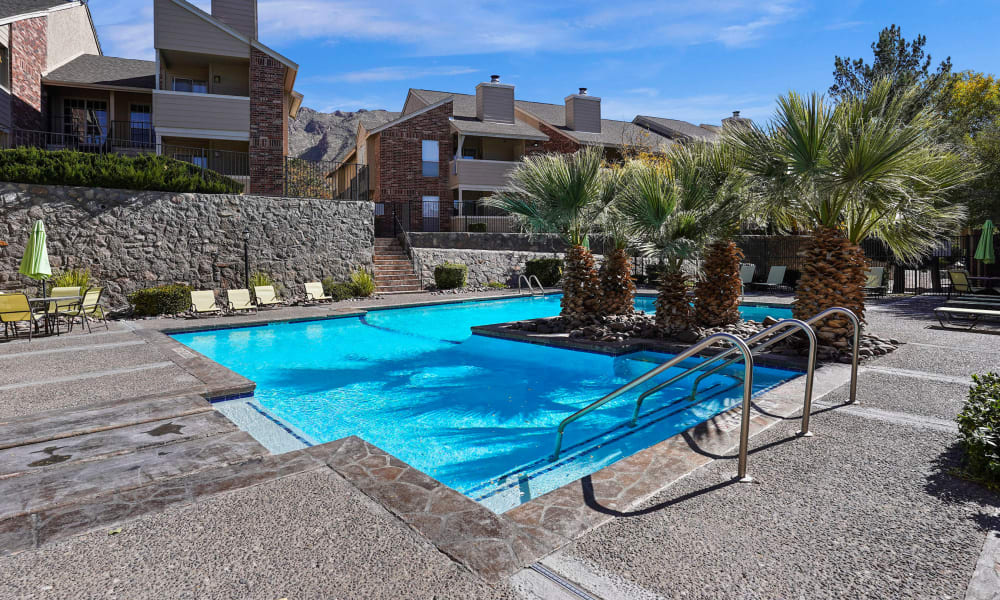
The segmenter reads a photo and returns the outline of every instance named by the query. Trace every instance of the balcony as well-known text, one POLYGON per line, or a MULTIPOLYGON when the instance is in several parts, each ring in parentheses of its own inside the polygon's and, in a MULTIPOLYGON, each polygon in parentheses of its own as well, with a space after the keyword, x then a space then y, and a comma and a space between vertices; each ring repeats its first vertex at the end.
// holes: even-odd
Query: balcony
POLYGON ((108 121, 101 114, 93 114, 88 118, 73 119, 53 118, 47 132, 21 132, 22 136, 32 135, 37 139, 27 145, 52 149, 67 149, 96 152, 115 152, 125 154, 156 152, 156 137, 152 124, 148 121, 108 121))
POLYGON ((450 175, 449 180, 451 188, 466 187, 474 189, 496 189, 506 185, 508 175, 520 163, 516 161, 476 160, 474 159, 456 159, 451 161, 449 171, 450 175))
POLYGON ((156 90, 153 94, 153 120, 157 129, 171 131, 161 131, 162 135, 179 135, 178 130, 200 130, 231 133, 225 138, 232 139, 248 139, 250 112, 249 97, 179 92, 156 90))

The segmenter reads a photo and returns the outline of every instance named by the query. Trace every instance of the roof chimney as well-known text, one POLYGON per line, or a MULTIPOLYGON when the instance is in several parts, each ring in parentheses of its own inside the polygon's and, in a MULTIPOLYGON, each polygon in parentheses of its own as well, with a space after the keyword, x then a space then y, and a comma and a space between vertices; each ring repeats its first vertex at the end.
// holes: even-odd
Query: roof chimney
POLYGON ((731 117, 724 118, 722 121, 723 126, 732 125, 745 125, 750 123, 751 121, 748 119, 740 117, 740 110, 734 110, 731 117))
POLYGON ((575 131, 601 133, 601 98, 587 95, 587 88, 581 87, 578 94, 569 95, 565 99, 565 123, 568 128, 575 131))
POLYGON ((211 15, 217 19, 251 40, 257 39, 258 22, 257 15, 257 0, 211 0, 211 15))
POLYGON ((476 88, 476 115, 479 120, 484 121, 513 124, 515 120, 514 113, 514 86, 500 83, 500 75, 491 75, 491 81, 478 84, 476 88))

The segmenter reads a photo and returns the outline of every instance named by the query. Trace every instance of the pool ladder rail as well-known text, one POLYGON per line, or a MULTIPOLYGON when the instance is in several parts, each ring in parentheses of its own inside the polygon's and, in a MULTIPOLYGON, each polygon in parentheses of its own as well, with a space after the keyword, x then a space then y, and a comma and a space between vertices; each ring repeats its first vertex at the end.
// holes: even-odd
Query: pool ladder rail
POLYGON ((528 276, 521 274, 518 279, 518 294, 522 295, 522 283, 526 284, 529 293, 533 296, 544 295, 546 291, 535 274, 528 276), (537 284, 537 293, 535 290, 534 284, 537 284))
POLYGON ((742 359, 744 363, 742 408, 737 479, 743 482, 753 481, 746 475, 750 416, 753 381, 754 351, 758 352, 800 331, 808 337, 809 349, 800 436, 811 436, 809 425, 817 349, 817 337, 810 325, 835 314, 842 314, 851 321, 853 328, 853 349, 849 403, 856 403, 857 380, 861 327, 859 319, 851 310, 841 307, 834 307, 823 311, 804 321, 796 319, 782 320, 745 340, 728 333, 717 333, 691 346, 676 356, 567 417, 558 425, 555 448, 550 460, 558 460, 566 426, 691 357, 719 342, 727 342, 731 347, 715 355, 709 357, 679 374, 643 392, 637 399, 630 426, 636 426, 642 404, 647 397, 698 371, 704 371, 693 383, 691 396, 692 400, 696 397, 697 387, 702 380, 742 359), (725 361, 716 366, 708 368, 718 361, 725 361))

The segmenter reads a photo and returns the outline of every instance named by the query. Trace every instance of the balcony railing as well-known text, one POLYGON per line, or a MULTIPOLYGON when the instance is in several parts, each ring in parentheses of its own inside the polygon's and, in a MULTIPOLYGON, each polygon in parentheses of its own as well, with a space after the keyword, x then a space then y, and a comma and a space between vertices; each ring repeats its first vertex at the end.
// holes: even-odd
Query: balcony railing
POLYGON ((156 137, 152 123, 148 121, 99 121, 91 119, 69 119, 55 118, 50 123, 49 132, 20 132, 34 135, 37 139, 28 145, 53 149, 68 149, 88 151, 99 151, 104 149, 129 153, 155 151, 156 137))

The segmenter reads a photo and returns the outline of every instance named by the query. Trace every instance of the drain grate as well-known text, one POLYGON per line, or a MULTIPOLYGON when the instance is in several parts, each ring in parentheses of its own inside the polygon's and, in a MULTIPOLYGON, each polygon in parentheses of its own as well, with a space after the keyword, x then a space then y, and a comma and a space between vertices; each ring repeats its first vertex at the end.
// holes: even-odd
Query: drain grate
POLYGON ((594 596, 540 564, 541 563, 534 563, 528 567, 574 595, 584 600, 602 600, 594 596))

